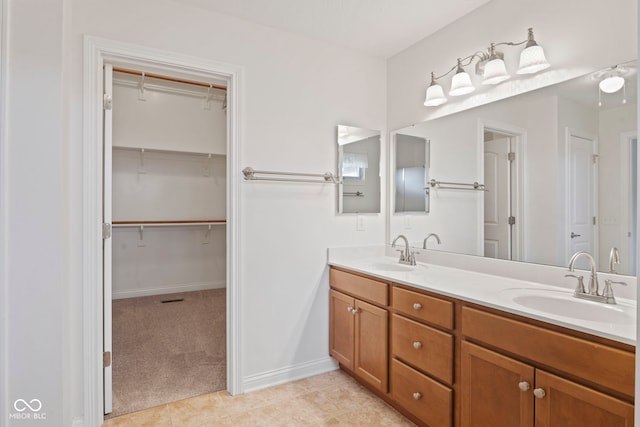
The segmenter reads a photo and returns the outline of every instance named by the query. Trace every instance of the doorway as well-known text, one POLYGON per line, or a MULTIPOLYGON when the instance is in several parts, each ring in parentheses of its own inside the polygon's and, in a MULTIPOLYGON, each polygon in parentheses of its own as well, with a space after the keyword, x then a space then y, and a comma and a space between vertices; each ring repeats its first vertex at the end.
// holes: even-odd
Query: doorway
POLYGON ((104 84, 103 67, 106 62, 127 69, 138 69, 156 74, 194 81, 206 81, 217 79, 226 81, 227 93, 226 127, 227 169, 226 198, 226 257, 228 267, 226 271, 226 367, 227 375, 226 388, 232 395, 241 393, 240 374, 236 361, 239 353, 239 297, 238 282, 239 260, 237 256, 239 237, 237 219, 239 192, 239 138, 238 95, 242 69, 236 66, 135 45, 87 36, 85 41, 84 85, 83 206, 83 280, 85 284, 83 329, 84 333, 84 403, 85 423, 92 425, 102 425, 105 411, 105 369, 111 365, 111 360, 105 352, 104 308, 103 277, 106 271, 103 267, 103 241, 108 241, 111 231, 103 219, 103 133, 106 129, 104 112, 107 108, 110 100, 104 96, 104 84))
POLYGON ((520 149, 524 135, 519 131, 514 129, 506 130, 505 126, 482 126, 484 183, 487 190, 484 194, 484 225, 484 256, 508 260, 519 260, 521 256, 521 245, 522 239, 520 233, 523 220, 520 207, 522 196, 520 172, 522 168, 520 149))
POLYGON ((203 83, 126 68, 115 68, 108 62, 105 66, 105 92, 112 102, 104 114, 104 222, 112 226, 112 237, 104 240, 105 277, 104 316, 105 353, 111 354, 111 366, 105 368, 105 413, 116 416, 199 395, 226 389, 225 301, 226 239, 226 82, 215 80, 203 83))
MULTIPOLYGON (((566 134, 567 144, 565 191, 566 209, 566 215, 565 238, 567 250, 565 254, 565 262, 568 262, 572 255, 580 251, 585 251, 591 254, 598 254, 598 224, 596 220, 597 214, 597 194, 595 190, 598 186, 597 167, 597 141, 595 137, 585 132, 567 129, 566 134)), ((589 265, 585 259, 580 259, 576 265, 580 269, 590 269, 589 265)))

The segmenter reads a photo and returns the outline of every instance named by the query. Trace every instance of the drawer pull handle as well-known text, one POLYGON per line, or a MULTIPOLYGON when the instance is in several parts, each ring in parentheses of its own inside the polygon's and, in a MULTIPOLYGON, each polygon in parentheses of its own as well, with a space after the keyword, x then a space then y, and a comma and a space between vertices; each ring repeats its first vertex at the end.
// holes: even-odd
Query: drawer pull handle
POLYGON ((414 400, 420 400, 422 398, 422 394, 419 392, 414 392, 413 395, 414 400))
POLYGON ((545 397, 546 396, 546 392, 541 388, 537 388, 535 389, 534 389, 533 393, 536 398, 541 399, 545 397))
POLYGON ((422 308, 422 304, 418 303, 414 303, 413 306, 414 310, 420 310, 422 308))
POLYGON ((417 341, 413 342, 413 348, 417 350, 422 348, 423 345, 422 344, 420 341, 417 341))
POLYGON ((530 389, 530 385, 527 381, 523 381, 518 384, 518 385, 521 391, 527 391, 530 389))

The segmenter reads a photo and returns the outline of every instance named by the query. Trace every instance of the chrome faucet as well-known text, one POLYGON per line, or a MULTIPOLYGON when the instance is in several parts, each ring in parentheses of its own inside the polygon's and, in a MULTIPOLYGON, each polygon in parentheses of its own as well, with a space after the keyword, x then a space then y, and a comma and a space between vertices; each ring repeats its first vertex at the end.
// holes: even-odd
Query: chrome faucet
MULTIPOLYGON (((585 256, 589 261, 591 270, 591 274, 588 287, 588 295, 593 296, 598 296, 599 285, 598 280, 596 269, 596 264, 594 258, 587 252, 583 251, 579 251, 573 255, 569 262, 569 266, 568 267, 570 272, 574 272, 574 265, 578 258, 585 256)), ((581 293, 577 292, 574 294, 577 296, 581 293)))
POLYGON ((609 272, 613 274, 617 274, 617 273, 614 266, 620 264, 619 252, 617 248, 616 247, 612 247, 609 257, 609 272))
POLYGON ((404 252, 399 250, 400 254, 399 263, 403 264, 416 265, 415 256, 414 252, 410 252, 408 239, 403 235, 399 235, 392 241, 392 248, 396 248, 396 243, 399 239, 403 239, 405 245, 404 252))
POLYGON ((423 242, 423 249, 427 249, 427 242, 429 238, 434 237, 436 240, 437 244, 441 244, 441 241, 439 237, 436 233, 429 233, 431 234, 427 235, 423 242))

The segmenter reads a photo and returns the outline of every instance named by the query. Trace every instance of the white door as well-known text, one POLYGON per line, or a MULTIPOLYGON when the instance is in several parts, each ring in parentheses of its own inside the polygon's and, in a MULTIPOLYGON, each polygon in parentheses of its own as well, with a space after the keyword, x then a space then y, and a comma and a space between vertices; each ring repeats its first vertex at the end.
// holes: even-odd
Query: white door
POLYGON ((484 147, 484 181, 485 187, 488 191, 484 193, 484 256, 503 259, 511 259, 511 226, 508 219, 511 215, 510 200, 511 178, 509 154, 510 150, 510 138, 504 137, 485 141, 484 147))
MULTIPOLYGON (((112 413, 112 365, 111 361, 112 347, 112 238, 103 238, 103 320, 104 336, 103 349, 105 357, 104 378, 104 414, 112 413)), ((112 225, 112 112, 109 104, 112 96, 112 88, 113 66, 105 63, 104 70, 104 91, 105 97, 103 141, 103 224, 112 225)))
MULTIPOLYGON (((568 179, 568 190, 567 199, 569 203, 567 231, 568 246, 567 260, 575 253, 579 251, 587 251, 597 259, 595 251, 595 214, 594 191, 595 186, 594 149, 594 139, 570 134, 569 138, 568 179)), ((577 268, 589 269, 589 265, 583 257, 578 262, 577 268)))

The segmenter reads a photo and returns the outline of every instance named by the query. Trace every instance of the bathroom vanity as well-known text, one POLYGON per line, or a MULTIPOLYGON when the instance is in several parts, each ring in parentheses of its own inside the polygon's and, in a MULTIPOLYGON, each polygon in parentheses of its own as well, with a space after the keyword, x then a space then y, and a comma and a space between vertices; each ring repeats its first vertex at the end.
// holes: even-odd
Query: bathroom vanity
POLYGON ((577 307, 569 289, 424 263, 413 266, 399 265, 394 257, 330 257, 330 353, 342 368, 416 423, 433 427, 452 426, 538 427, 549 426, 588 426, 629 427, 633 425, 635 361, 635 303, 622 298, 616 306, 580 301, 577 307))

